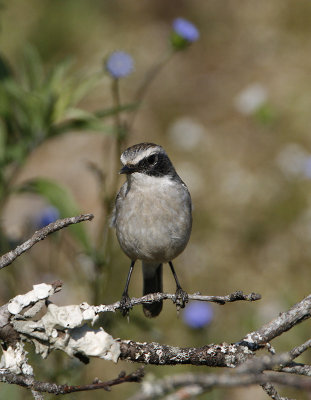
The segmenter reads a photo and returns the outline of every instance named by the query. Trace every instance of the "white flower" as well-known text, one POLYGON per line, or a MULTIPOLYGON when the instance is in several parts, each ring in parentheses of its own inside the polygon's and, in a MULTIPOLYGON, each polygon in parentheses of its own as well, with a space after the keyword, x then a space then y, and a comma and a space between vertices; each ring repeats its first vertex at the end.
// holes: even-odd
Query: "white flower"
POLYGON ((187 150, 189 151, 193 149, 199 145, 202 139, 206 136, 206 132, 204 126, 200 123, 190 117, 185 117, 175 120, 169 129, 168 133, 170 138, 172 142, 183 150, 187 150))
POLYGON ((266 89, 261 83, 255 83, 248 86, 237 95, 234 101, 234 105, 239 112, 246 115, 249 115, 253 113, 264 104, 267 100, 268 95, 266 89))

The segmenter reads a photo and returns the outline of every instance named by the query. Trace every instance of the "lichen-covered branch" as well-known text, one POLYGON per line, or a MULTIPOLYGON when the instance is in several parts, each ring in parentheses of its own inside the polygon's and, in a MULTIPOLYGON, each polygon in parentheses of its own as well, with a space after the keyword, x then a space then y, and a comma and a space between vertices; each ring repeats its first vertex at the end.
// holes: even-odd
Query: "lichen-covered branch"
POLYGON ((293 360, 302 354, 302 353, 311 348, 311 338, 304 343, 296 347, 289 352, 290 355, 292 360, 293 360))
POLYGON ((279 370, 283 372, 299 375, 302 375, 311 377, 311 365, 300 364, 295 363, 291 363, 284 367, 279 370))
POLYGON ((254 353, 244 346, 224 343, 220 344, 212 344, 197 348, 183 348, 172 346, 164 345, 157 343, 141 343, 132 341, 120 340, 120 359, 139 363, 159 365, 173 365, 188 364, 200 366, 219 367, 234 367, 246 361, 254 353))
POLYGON ((35 232, 31 238, 15 248, 15 249, 7 253, 0 257, 0 269, 1 269, 11 264, 15 259, 28 250, 33 246, 40 241, 45 239, 48 235, 66 227, 73 224, 79 223, 85 221, 90 221, 95 217, 91 214, 78 215, 79 216, 60 219, 54 222, 35 232))
MULTIPOLYGON (((286 313, 282 314, 258 330, 245 336, 253 342, 244 339, 238 343, 232 344, 227 343, 207 345, 200 348, 183 348, 153 343, 141 343, 129 340, 115 340, 102 329, 93 329, 87 323, 94 323, 98 317, 98 312, 109 311, 111 306, 90 306, 86 304, 59 307, 52 303, 48 304, 46 313, 40 320, 33 320, 33 316, 39 311, 38 304, 60 288, 60 284, 48 285, 42 284, 34 286, 34 290, 11 300, 6 307, 5 317, 0 326, 10 326, 13 333, 34 343, 37 352, 46 357, 50 351, 57 349, 64 351, 71 356, 79 354, 87 358, 93 356, 116 361, 119 359, 146 364, 169 365, 184 364, 201 365, 217 367, 235 367, 255 355, 254 351, 264 345, 263 337, 272 338, 281 334, 279 319, 283 320, 284 333, 289 326, 285 323, 287 314, 292 327, 293 325, 292 319, 293 309, 297 323, 308 315, 309 304, 311 296, 307 297, 293 307, 286 313), (20 315, 27 306, 26 314, 20 315)), ((261 360, 262 366, 257 363, 254 368, 262 370, 267 369, 267 364, 285 366, 310 346, 309 341, 282 356, 269 357, 261 360)), ((253 368, 251 364, 246 367, 253 368)))
POLYGON ((311 294, 296 304, 287 311, 282 313, 276 318, 268 323, 258 330, 250 333, 245 336, 240 343, 246 346, 253 350, 256 350, 263 347, 273 339, 292 328, 294 326, 306 319, 310 318, 311 314, 311 294))

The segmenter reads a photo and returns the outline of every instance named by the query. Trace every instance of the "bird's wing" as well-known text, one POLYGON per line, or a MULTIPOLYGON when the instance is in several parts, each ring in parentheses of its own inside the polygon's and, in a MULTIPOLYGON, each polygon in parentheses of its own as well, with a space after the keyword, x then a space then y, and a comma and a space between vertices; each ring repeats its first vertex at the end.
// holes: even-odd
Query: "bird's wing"
POLYGON ((110 227, 116 228, 117 210, 118 204, 124 197, 126 193, 127 187, 127 182, 125 182, 120 189, 119 193, 117 194, 113 210, 111 214, 110 221, 110 227))

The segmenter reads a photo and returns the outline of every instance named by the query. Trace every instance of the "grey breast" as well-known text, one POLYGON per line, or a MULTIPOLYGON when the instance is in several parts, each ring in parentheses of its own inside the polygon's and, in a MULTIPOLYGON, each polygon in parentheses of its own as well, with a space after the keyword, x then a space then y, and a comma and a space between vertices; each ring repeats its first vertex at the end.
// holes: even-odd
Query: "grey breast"
POLYGON ((165 182, 160 184, 152 184, 152 179, 158 180, 156 178, 150 178, 149 184, 141 185, 135 185, 135 179, 131 184, 127 182, 122 186, 116 201, 116 208, 114 222, 116 229, 118 239, 123 250, 131 259, 139 259, 149 261, 167 262, 173 259, 183 251, 189 239, 191 228, 191 199, 187 187, 179 182, 165 182))

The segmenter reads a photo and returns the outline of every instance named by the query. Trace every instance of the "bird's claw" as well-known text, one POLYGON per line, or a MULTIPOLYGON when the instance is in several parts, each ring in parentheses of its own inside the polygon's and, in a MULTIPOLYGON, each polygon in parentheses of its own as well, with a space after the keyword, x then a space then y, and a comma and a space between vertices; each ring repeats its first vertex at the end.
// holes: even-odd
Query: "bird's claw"
POLYGON ((174 302, 176 305, 177 311, 181 310, 180 309, 185 307, 186 303, 188 303, 189 300, 187 292, 186 292, 181 288, 177 288, 175 295, 175 299, 174 302))
POLYGON ((129 312, 132 308, 131 300, 128 294, 123 294, 120 301, 120 307, 119 307, 121 312, 124 317, 129 315, 129 312))

